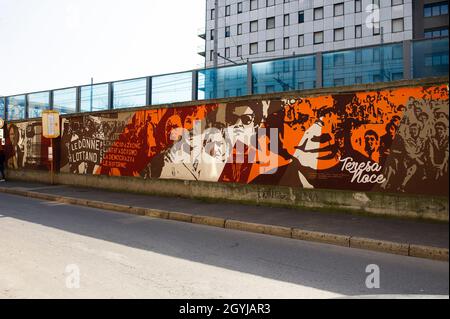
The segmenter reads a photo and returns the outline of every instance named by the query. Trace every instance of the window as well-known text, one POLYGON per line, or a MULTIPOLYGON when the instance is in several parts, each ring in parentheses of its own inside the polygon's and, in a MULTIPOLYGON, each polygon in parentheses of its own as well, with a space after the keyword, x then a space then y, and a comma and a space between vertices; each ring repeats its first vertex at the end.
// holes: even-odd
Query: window
POLYGON ((250 0, 250 10, 256 10, 258 7, 258 1, 256 0, 250 0))
POLYGON ((231 9, 230 5, 226 5, 228 6, 225 6, 225 16, 230 16, 231 10, 231 9))
POLYGON ((342 54, 336 53, 335 55, 334 53, 333 60, 334 66, 343 66, 344 64, 344 54, 342 54))
POLYGON ((395 59, 402 59, 403 57, 403 47, 400 45, 396 45, 392 47, 392 58, 395 59))
POLYGON ((362 62, 362 50, 359 50, 355 51, 355 64, 361 64, 362 62))
POLYGON ((213 20, 215 19, 215 9, 211 9, 210 14, 210 19, 213 20))
POLYGON ((373 25, 373 35, 380 35, 380 27, 379 23, 376 23, 376 21, 373 25))
POLYGON ((289 37, 285 37, 283 41, 283 46, 285 50, 289 49, 290 45, 290 39, 289 37))
POLYGON ((213 61, 214 59, 214 50, 210 50, 210 61, 213 61))
POLYGON ((448 3, 446 0, 445 2, 441 2, 437 3, 429 4, 424 5, 424 17, 430 17, 434 16, 447 15, 448 13, 448 3))
POLYGON ((314 20, 319 20, 323 19, 323 7, 318 7, 320 8, 315 8, 314 11, 314 20))
POLYGON ((298 14, 298 23, 301 24, 299 23, 304 23, 304 11, 300 11, 298 14))
POLYGON ((334 29, 334 41, 343 41, 344 39, 344 28, 336 28, 338 29, 334 29))
POLYGON ((403 18, 399 18, 397 19, 393 19, 392 22, 392 31, 393 33, 397 32, 401 32, 404 31, 404 22, 403 18))
POLYGON ((379 62, 380 60, 380 48, 374 48, 372 51, 373 56, 372 58, 373 62, 379 62))
POLYGON ((334 16, 340 16, 344 15, 344 3, 337 3, 339 4, 334 4, 334 16))
POLYGON ((251 55, 253 55, 258 53, 258 43, 251 43, 249 49, 250 56, 251 55))
POLYGON ((238 45, 237 48, 237 56, 240 57, 242 56, 242 45, 238 45))
POLYGON ((381 76, 378 74, 374 74, 373 77, 373 82, 381 82, 381 76))
POLYGON ((399 5, 403 4, 403 0, 392 0, 392 6, 399 5))
POLYGON ((290 16, 289 14, 285 14, 284 17, 284 26, 289 26, 290 22, 290 16))
POLYGON ((225 58, 230 58, 230 47, 226 47, 225 50, 225 58))
POLYGON ((362 84, 362 76, 356 76, 355 79, 355 84, 362 84))
POLYGON ((323 31, 319 31, 321 32, 314 32, 314 44, 319 44, 323 43, 323 31))
POLYGON ((230 37, 231 33, 230 30, 230 26, 226 26, 225 29, 225 37, 230 37))
POLYGON ((430 38, 443 37, 447 37, 448 35, 448 27, 443 27, 445 28, 430 29, 426 29, 424 30, 424 34, 425 38, 430 38))
POLYGON ((267 7, 272 6, 276 5, 275 4, 275 0, 266 0, 266 5, 267 7))
POLYGON ((258 22, 256 19, 255 21, 251 21, 250 24, 250 32, 257 32, 258 30, 258 22))
POLYGON ((238 24, 237 27, 237 35, 241 35, 242 33, 242 24, 238 24))
POLYGON ((380 6, 380 0, 372 0, 372 4, 377 7, 379 8, 380 6))
POLYGON ((213 40, 214 40, 214 33, 215 33, 213 28, 210 32, 210 39, 213 40))
POLYGON ((298 45, 299 47, 303 47, 304 45, 304 35, 299 35, 298 38, 298 45))
POLYGON ((355 13, 360 12, 362 12, 362 0, 355 0, 355 13))
POLYGON ((275 51, 275 40, 274 39, 266 41, 266 52, 271 52, 275 51))
POLYGON ((239 14, 243 12, 243 4, 242 2, 238 2, 237 5, 237 13, 239 14))
POLYGON ((275 27, 275 17, 271 17, 266 19, 266 29, 274 29, 275 27))
POLYGON ((355 28, 355 38, 361 38, 362 36, 362 25, 356 25, 355 28))

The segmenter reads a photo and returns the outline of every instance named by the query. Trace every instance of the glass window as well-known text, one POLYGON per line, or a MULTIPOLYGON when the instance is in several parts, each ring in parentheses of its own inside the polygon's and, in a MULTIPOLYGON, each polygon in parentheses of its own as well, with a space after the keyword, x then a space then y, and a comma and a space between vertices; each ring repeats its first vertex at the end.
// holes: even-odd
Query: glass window
POLYGON ((77 100, 77 92, 76 88, 68 88, 70 89, 57 90, 53 91, 53 110, 57 111, 61 114, 69 114, 77 112, 76 106, 77 100))
POLYGON ((211 9, 210 14, 210 19, 213 20, 215 19, 215 9, 211 9))
POLYGON ((8 97, 6 98, 7 112, 7 120, 20 120, 25 119, 25 95, 20 95, 16 96, 8 97))
POLYGON ((293 58, 288 58, 281 60, 275 60, 264 62, 258 62, 253 64, 253 85, 255 94, 262 94, 272 92, 276 92, 289 91, 298 89, 298 83, 302 81, 304 89, 310 89, 314 88, 316 77, 315 60, 315 56, 311 55, 293 58))
POLYGON ((323 31, 319 31, 321 32, 314 32, 314 44, 319 44, 323 43, 323 31))
POLYGON ((242 56, 242 45, 238 45, 237 48, 237 56, 240 57, 242 56))
POLYGON ((237 7, 237 13, 239 14, 243 12, 243 4, 242 2, 238 2, 237 7))
POLYGON ((339 16, 344 15, 344 3, 339 3, 334 5, 334 16, 339 16))
POLYGON ((231 7, 232 6, 228 5, 226 6, 225 7, 225 16, 230 16, 231 12, 231 7))
POLYGON ((334 29, 334 41, 343 41, 344 39, 344 28, 337 28, 339 29, 334 29))
POLYGON ((250 10, 256 10, 258 7, 258 1, 256 0, 250 0, 250 10))
POLYGON ((50 106, 49 102, 50 94, 49 92, 42 92, 40 93, 29 94, 28 97, 28 118, 38 118, 42 116, 42 111, 45 110, 49 110, 50 106))
POLYGON ((250 55, 257 54, 258 52, 258 43, 251 43, 250 46, 250 55))
POLYGON ((362 10, 362 0, 356 0, 355 3, 355 12, 361 12, 362 10))
POLYGON ((393 19, 392 22, 392 31, 393 33, 398 32, 402 32, 404 29, 404 23, 403 18, 398 18, 400 19, 393 19))
POLYGON ((303 47, 304 45, 304 35, 299 35, 298 38, 298 45, 299 47, 303 47))
POLYGON ((192 72, 185 72, 183 73, 173 74, 154 77, 152 79, 152 104, 156 105, 159 104, 189 101, 192 99, 192 72))
POLYGON ((123 108, 145 106, 146 104, 147 80, 144 78, 138 79, 126 81, 122 81, 113 83, 113 109, 123 108))
POLYGON ((250 23, 250 32, 254 32, 258 31, 258 21, 256 20, 252 21, 250 23))
POLYGON ((275 40, 274 39, 266 41, 266 52, 270 52, 275 51, 275 40))
POLYGON ((304 23, 304 11, 300 11, 298 14, 298 23, 301 24, 299 23, 304 23))
POLYGON ((392 0, 392 6, 403 4, 403 0, 392 0))
POLYGON ((269 17, 271 18, 267 18, 266 21, 266 27, 267 29, 271 29, 275 28, 275 17, 269 17))
POLYGON ((285 50, 289 49, 290 45, 290 39, 289 37, 285 37, 283 41, 283 46, 285 50))
POLYGON ((241 35, 242 33, 242 24, 238 24, 237 27, 237 35, 241 35))
POLYGON ((237 96, 247 95, 247 65, 239 65, 237 66, 222 67, 217 69, 207 69, 198 71, 198 99, 207 99, 237 96))
POLYGON ((90 112, 106 110, 108 109, 108 95, 109 97, 108 90, 109 92, 108 84, 98 84, 96 85, 90 85, 81 87, 80 108, 82 112, 90 112))
POLYGON ((275 4, 275 0, 266 0, 266 5, 267 7, 272 6, 276 5, 275 4))
POLYGON ((284 17, 284 26, 289 26, 290 22, 290 16, 289 14, 285 14, 284 17))
POLYGON ((362 36, 362 25, 356 25, 355 28, 355 38, 361 38, 362 36))
POLYGON ((225 29, 225 37, 230 37, 231 33, 230 30, 230 26, 226 26, 225 29))
POLYGON ((314 20, 319 20, 323 19, 323 7, 318 7, 320 8, 315 8, 314 11, 314 20))
POLYGON ((226 47, 225 50, 225 56, 226 58, 230 58, 230 47, 226 47))
POLYGON ((5 119, 5 99, 2 97, 0 97, 0 117, 1 119, 5 119))

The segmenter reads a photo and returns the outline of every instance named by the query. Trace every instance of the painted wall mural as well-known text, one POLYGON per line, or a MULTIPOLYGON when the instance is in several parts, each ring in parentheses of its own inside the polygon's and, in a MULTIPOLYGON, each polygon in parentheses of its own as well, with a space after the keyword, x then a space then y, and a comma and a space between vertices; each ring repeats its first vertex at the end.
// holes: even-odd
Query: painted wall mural
POLYGON ((402 88, 389 90, 273 100, 254 100, 186 107, 85 115, 62 119, 60 170, 67 173, 171 179, 277 185, 308 188, 322 188, 448 195, 448 138, 449 114, 448 85, 402 88))
POLYGON ((48 154, 48 148, 50 145, 50 140, 42 137, 42 123, 39 121, 35 121, 31 122, 13 123, 7 125, 6 130, 6 134, 7 138, 5 147, 7 156, 7 168, 18 169, 24 168, 31 169, 49 169, 48 154))

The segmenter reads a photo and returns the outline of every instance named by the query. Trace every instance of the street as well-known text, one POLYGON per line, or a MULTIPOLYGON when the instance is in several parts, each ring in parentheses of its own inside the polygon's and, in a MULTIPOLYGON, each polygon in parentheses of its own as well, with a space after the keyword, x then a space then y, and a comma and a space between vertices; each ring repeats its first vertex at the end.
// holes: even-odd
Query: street
POLYGON ((0 298, 268 298, 337 298, 370 295, 386 295, 447 296, 449 292, 449 263, 300 241, 167 220, 161 220, 31 199, 12 195, 0 194, 0 298), (380 288, 366 288, 367 265, 377 265, 380 271, 380 288))

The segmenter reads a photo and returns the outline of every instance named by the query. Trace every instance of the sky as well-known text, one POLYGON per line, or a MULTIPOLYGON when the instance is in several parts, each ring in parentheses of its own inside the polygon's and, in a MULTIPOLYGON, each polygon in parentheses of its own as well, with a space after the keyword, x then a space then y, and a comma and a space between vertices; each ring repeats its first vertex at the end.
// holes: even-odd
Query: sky
POLYGON ((205 0, 199 0, 0 0, 0 95, 11 95, 88 84, 93 76, 95 83, 182 71, 204 67, 204 58, 197 54, 198 48, 205 44, 197 35, 205 23, 205 0))

